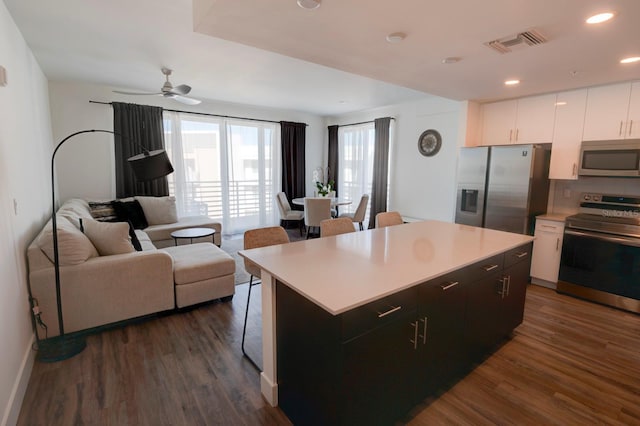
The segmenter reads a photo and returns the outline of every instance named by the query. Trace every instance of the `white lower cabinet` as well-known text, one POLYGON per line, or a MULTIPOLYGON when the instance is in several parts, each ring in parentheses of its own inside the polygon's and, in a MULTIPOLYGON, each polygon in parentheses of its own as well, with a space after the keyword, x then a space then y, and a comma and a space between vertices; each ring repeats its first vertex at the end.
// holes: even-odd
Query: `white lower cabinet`
POLYGON ((561 257, 564 228, 564 222, 542 219, 537 219, 535 228, 532 260, 530 273, 532 278, 532 283, 555 289, 558 278, 561 257))

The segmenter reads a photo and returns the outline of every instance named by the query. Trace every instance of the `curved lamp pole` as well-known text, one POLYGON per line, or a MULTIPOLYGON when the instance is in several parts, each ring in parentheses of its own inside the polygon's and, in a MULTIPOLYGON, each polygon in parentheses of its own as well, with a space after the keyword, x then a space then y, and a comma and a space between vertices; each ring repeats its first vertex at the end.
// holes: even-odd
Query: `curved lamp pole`
MULTIPOLYGON (((62 309, 58 238, 57 233, 57 218, 55 188, 55 156, 61 146, 68 140, 80 134, 97 132, 113 134, 123 137, 122 135, 113 131, 92 129, 75 132, 63 139, 54 149, 51 160, 51 172, 52 226, 55 284, 59 335, 43 340, 38 340, 38 359, 44 362, 52 362, 67 359, 81 352, 87 346, 84 337, 77 335, 73 336, 65 334, 62 309)), ((128 160, 137 179, 142 181, 156 179, 167 175, 174 171, 165 150, 149 151, 142 146, 143 153, 130 158, 128 160)))

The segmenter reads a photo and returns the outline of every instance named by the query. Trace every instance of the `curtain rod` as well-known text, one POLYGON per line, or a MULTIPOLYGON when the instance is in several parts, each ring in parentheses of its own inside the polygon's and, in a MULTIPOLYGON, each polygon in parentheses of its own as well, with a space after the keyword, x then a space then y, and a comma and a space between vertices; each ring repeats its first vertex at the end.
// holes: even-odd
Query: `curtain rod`
MULTIPOLYGON (((280 124, 280 121, 269 120, 259 119, 244 117, 232 116, 215 114, 209 113, 195 112, 179 110, 170 109, 162 108, 164 112, 166 111, 191 114, 198 115, 211 116, 225 118, 238 119, 251 121, 266 122, 271 123, 280 124)), ((112 105, 112 102, 105 102, 95 101, 89 100, 89 103, 101 104, 106 105, 112 105)), ((306 127, 309 125, 305 123, 306 127)))
MULTIPOLYGON (((347 124, 337 125, 339 127, 343 127, 359 125, 364 124, 374 123, 376 121, 374 120, 369 120, 371 121, 366 121, 354 123, 347 124)), ((395 120, 395 117, 388 117, 392 120, 395 120)))

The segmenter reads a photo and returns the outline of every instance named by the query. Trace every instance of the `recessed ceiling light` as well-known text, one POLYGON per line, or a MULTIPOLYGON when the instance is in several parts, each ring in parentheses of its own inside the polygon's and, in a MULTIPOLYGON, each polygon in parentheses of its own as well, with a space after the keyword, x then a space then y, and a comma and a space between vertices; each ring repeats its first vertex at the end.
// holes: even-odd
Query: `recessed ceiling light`
POLYGON ((628 57, 621 60, 620 63, 625 64, 633 63, 638 62, 640 61, 640 57, 636 57, 628 57))
POLYGON ((510 80, 506 80, 504 83, 505 85, 510 86, 518 85, 520 82, 520 80, 514 79, 510 80))
POLYGON ((443 64, 451 64, 459 62, 462 59, 459 57, 446 57, 448 58, 444 58, 442 61, 443 64))
POLYGON ((405 39, 406 38, 406 34, 401 32, 397 32, 389 34, 386 36, 386 40, 390 43, 398 43, 405 39))
POLYGON ((615 13, 611 12, 603 12, 605 13, 600 13, 592 16, 587 19, 585 23, 592 24, 596 24, 604 22, 609 20, 613 18, 615 13))
POLYGON ((314 9, 318 8, 320 5, 320 0, 297 0, 297 4, 302 8, 311 10, 314 9))

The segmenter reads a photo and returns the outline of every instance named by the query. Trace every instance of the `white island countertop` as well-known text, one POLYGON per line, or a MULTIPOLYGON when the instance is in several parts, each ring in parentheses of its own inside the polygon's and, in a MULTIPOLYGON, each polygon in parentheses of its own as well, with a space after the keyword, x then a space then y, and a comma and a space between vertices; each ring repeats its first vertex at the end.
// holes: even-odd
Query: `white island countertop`
POLYGON ((277 279, 334 315, 340 314, 362 305, 530 242, 534 239, 530 236, 430 220, 382 228, 249 250, 243 250, 238 253, 254 262, 277 279))

